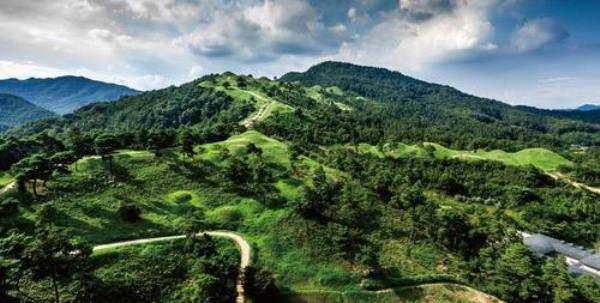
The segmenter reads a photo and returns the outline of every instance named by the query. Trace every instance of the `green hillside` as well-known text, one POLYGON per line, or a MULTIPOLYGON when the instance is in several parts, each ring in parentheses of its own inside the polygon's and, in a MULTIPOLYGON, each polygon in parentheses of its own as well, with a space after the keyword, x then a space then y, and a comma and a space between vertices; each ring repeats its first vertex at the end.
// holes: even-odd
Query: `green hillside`
POLYGON ((451 89, 368 68, 352 67, 349 73, 344 67, 335 73, 365 86, 363 91, 320 77, 316 84, 281 82, 229 73, 210 75, 183 85, 123 98, 116 102, 90 105, 64 116, 27 124, 0 138, 0 185, 16 181, 16 186, 0 195, 0 287, 0 299, 31 297, 44 301, 68 302, 106 296, 126 302, 153 301, 148 295, 166 302, 229 302, 233 299, 238 256, 229 242, 192 236, 196 231, 232 230, 250 243, 252 252, 248 278, 244 281, 247 297, 257 302, 494 302, 493 296, 509 302, 551 302, 556 292, 565 292, 572 302, 595 302, 600 289, 588 276, 570 276, 561 259, 542 258, 525 247, 515 231, 539 232, 592 249, 600 239, 598 195, 551 178, 546 171, 559 169, 595 173, 595 148, 589 144, 598 138, 593 124, 523 113, 511 107, 489 101, 490 106, 501 108, 501 118, 491 123, 469 118, 479 103, 451 89), (90 246, 127 240, 186 234, 183 240, 91 254, 90 246), (389 95, 394 87, 416 99, 406 102, 389 95), (575 131, 561 130, 562 136, 553 132, 566 125, 578 126, 575 131), (543 124, 525 124, 528 118, 543 124))
MULTIPOLYGON (((38 120, 54 116, 52 112, 39 107, 29 102, 22 98, 16 96, 4 94, 0 94, 0 124, 7 128, 12 127, 26 123, 26 122, 38 120)), ((2 131, 2 127, 0 126, 0 132, 2 131)))
POLYGON ((574 164, 562 156, 547 149, 541 148, 531 148, 512 153, 499 150, 488 151, 484 150, 467 151, 450 149, 435 143, 426 143, 418 145, 394 144, 387 144, 380 150, 375 146, 366 143, 362 143, 357 146, 357 150, 361 152, 370 153, 381 157, 385 156, 398 157, 433 157, 440 159, 483 160, 498 161, 507 165, 522 166, 532 165, 542 170, 549 171, 555 171, 562 167, 569 167, 574 164))
MULTIPOLYGON (((338 62, 325 62, 314 66, 302 73, 289 73, 281 77, 281 81, 301 84, 309 86, 335 87, 340 90, 380 103, 369 108, 378 108, 376 118, 382 120, 383 134, 391 140, 417 142, 434 142, 460 149, 482 148, 486 147, 512 150, 516 147, 522 149, 534 145, 552 148, 557 145, 582 144, 591 146, 599 144, 600 125, 579 121, 577 116, 558 117, 552 112, 511 106, 507 104, 466 94, 451 87, 426 82, 386 69, 360 66, 338 62)), ((346 97, 345 103, 359 103, 362 107, 365 103, 346 97)), ((591 118, 582 120, 594 122, 591 118)))

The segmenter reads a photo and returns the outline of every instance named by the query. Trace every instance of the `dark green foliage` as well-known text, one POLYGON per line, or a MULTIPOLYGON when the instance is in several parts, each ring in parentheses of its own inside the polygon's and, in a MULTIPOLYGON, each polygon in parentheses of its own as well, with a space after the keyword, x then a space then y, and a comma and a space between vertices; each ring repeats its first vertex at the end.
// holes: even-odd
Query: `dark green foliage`
POLYGON ((125 204, 120 206, 118 210, 118 213, 122 220, 132 223, 138 222, 142 219, 141 217, 142 211, 137 204, 131 203, 129 204, 125 204))
POLYGON ((266 269, 253 266, 249 266, 245 269, 244 276, 244 280, 243 282, 245 293, 248 297, 259 302, 275 302, 271 301, 278 296, 279 292, 275 283, 275 279, 273 273, 266 269))
MULTIPOLYGON (((596 124, 588 124, 575 120, 555 118, 543 111, 532 112, 495 101, 471 96, 447 86, 433 84, 414 79, 401 74, 384 69, 358 66, 346 63, 326 62, 310 68, 306 73, 291 73, 282 77, 281 81, 298 82, 307 86, 318 85, 325 87, 336 86, 345 91, 376 101, 377 105, 360 100, 340 100, 357 108, 356 113, 327 113, 328 116, 336 115, 337 119, 323 116, 318 119, 319 128, 325 130, 321 137, 329 138, 327 124, 329 120, 339 122, 336 128, 342 130, 349 117, 360 116, 363 123, 355 123, 356 132, 345 131, 338 141, 349 142, 358 135, 360 142, 374 142, 366 135, 373 131, 380 134, 375 143, 382 139, 413 142, 436 142, 455 148, 470 148, 489 147, 509 150, 533 145, 551 147, 573 144, 597 145, 600 141, 600 126, 596 124)), ((293 123, 278 121, 293 127, 293 123)))
POLYGON ((13 198, 10 198, 0 201, 0 218, 7 217, 13 215, 18 211, 19 201, 13 198))
MULTIPOLYGON (((38 120, 54 116, 52 112, 39 107, 19 97, 0 93, 0 116, 0 125, 2 125, 6 128, 23 124, 27 122, 38 120)), ((1 128, 0 132, 4 131, 1 128)))
POLYGON ((27 133, 36 133, 43 130, 55 129, 57 133, 64 133, 67 128, 77 128, 86 132, 92 130, 120 132, 124 130, 130 131, 167 129, 193 125, 203 129, 207 139, 212 141, 226 138, 232 130, 237 128, 237 123, 250 114, 253 109, 251 104, 239 104, 223 93, 203 88, 198 84, 206 79, 199 80, 176 87, 170 87, 165 89, 143 93, 137 96, 122 97, 118 102, 91 104, 63 117, 38 123, 31 124, 22 129, 13 131, 18 134, 27 133))

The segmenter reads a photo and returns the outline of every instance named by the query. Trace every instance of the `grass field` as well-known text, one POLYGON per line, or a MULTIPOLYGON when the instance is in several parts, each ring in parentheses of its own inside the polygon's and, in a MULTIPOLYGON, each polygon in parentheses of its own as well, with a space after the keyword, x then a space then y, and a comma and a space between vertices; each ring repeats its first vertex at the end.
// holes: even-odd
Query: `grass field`
POLYGON ((431 156, 440 159, 445 159, 456 158, 466 160, 490 160, 503 162, 507 165, 523 166, 528 165, 532 165, 540 169, 547 171, 555 171, 561 166, 571 166, 573 163, 560 155, 544 148, 532 148, 526 149, 513 153, 506 152, 501 150, 494 150, 490 151, 480 150, 470 151, 449 149, 439 144, 433 143, 425 143, 421 145, 407 145, 402 143, 384 146, 382 150, 370 144, 360 143, 357 148, 359 152, 370 153, 381 157, 385 156, 398 157, 426 157, 431 156))

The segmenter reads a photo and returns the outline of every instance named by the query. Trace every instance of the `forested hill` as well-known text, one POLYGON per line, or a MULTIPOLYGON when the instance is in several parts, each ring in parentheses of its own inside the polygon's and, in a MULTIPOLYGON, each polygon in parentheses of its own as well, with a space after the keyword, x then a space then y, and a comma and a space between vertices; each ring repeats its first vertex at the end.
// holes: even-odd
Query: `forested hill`
POLYGON ((1 132, 11 127, 35 120, 46 118, 54 115, 53 113, 37 106, 19 97, 6 94, 0 94, 0 132, 1 132))
POLYGON ((400 119, 402 127, 407 127, 404 131, 397 127, 397 132, 410 132, 409 136, 429 141, 442 142, 452 145, 456 143, 464 146, 466 139, 476 143, 477 147, 504 145, 502 141, 538 141, 542 145, 582 144, 586 145, 597 144, 600 130, 593 112, 587 115, 558 115, 550 111, 511 106, 498 101, 473 96, 459 91, 451 87, 429 83, 409 77, 400 73, 381 68, 359 66, 347 63, 335 62, 325 62, 314 66, 302 73, 288 73, 281 77, 280 81, 301 84, 307 86, 336 87, 345 92, 356 94, 379 104, 385 114, 400 119))
POLYGON ((33 78, 24 80, 12 79, 0 80, 0 93, 5 93, 19 96, 39 106, 56 113, 62 114, 70 112, 76 109, 93 102, 117 100, 119 97, 127 95, 137 95, 139 92, 125 86, 102 82, 89 79, 83 77, 69 76, 43 79, 33 78))
POLYGON ((207 76, 183 85, 121 98, 118 102, 91 104, 63 117, 33 123, 11 132, 16 135, 33 134, 45 131, 64 134, 67 129, 76 127, 83 131, 133 131, 157 129, 174 129, 184 126, 194 126, 221 139, 242 126, 255 126, 268 135, 287 140, 305 142, 317 145, 364 142, 376 145, 391 142, 417 143, 434 142, 456 149, 492 148, 514 151, 530 147, 544 147, 559 151, 571 145, 591 146, 600 145, 600 125, 563 117, 555 117, 543 111, 531 111, 491 100, 468 95, 450 87, 424 82, 388 70, 341 63, 325 62, 310 69, 305 73, 287 74, 279 81, 227 73, 207 76))

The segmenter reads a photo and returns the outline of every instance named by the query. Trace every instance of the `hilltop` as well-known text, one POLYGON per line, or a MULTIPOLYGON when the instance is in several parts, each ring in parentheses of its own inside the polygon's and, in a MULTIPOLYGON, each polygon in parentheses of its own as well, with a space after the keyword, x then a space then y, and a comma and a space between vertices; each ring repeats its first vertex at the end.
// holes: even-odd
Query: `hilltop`
POLYGON ((54 116, 55 115, 51 112, 33 104, 22 98, 16 96, 5 94, 0 94, 0 132, 9 128, 26 123, 27 122, 41 119, 54 116))
POLYGON ((56 78, 32 78, 24 80, 12 79, 0 80, 0 93, 5 93, 15 95, 23 98, 38 106, 59 114, 68 113, 76 109, 93 102, 112 101, 116 100, 123 96, 140 94, 139 91, 120 85, 97 81, 82 77, 72 76, 63 76, 56 78))

